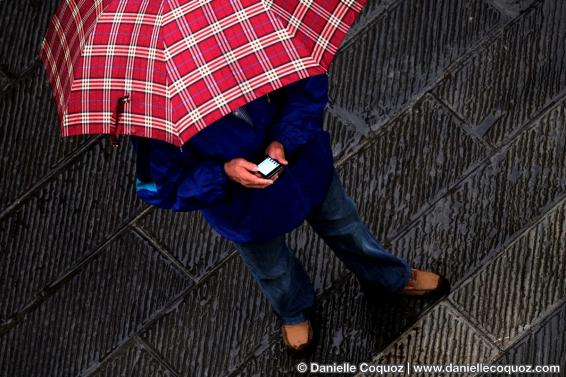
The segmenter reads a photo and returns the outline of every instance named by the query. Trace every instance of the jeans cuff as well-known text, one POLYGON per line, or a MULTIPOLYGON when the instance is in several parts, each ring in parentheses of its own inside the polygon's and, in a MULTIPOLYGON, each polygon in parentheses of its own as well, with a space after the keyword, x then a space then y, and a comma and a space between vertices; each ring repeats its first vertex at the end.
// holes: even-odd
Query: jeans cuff
POLYGON ((304 314, 299 314, 299 315, 291 317, 280 317, 282 324, 287 325, 292 324, 296 324, 304 321, 309 318, 304 314))
POLYGON ((393 290, 391 291, 395 292, 399 291, 405 287, 411 278, 412 276, 412 271, 411 267, 407 265, 407 270, 406 268, 405 273, 393 290))

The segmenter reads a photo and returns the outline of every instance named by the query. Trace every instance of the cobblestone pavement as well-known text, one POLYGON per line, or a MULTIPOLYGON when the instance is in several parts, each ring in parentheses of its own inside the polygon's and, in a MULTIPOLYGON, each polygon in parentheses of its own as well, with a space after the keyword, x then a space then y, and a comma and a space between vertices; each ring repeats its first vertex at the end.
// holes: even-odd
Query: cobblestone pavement
MULTIPOLYGON (((327 108, 325 126, 332 134, 338 171, 365 220, 385 246, 420 268, 436 270, 452 279, 452 293, 438 300, 397 299, 370 303, 361 293, 354 277, 305 224, 289 234, 289 242, 307 268, 318 293, 324 323, 320 348, 307 362, 449 363, 560 364, 566 374, 566 4, 561 0, 371 0, 344 41, 330 70, 332 106, 327 108)), ((101 135, 60 139, 54 103, 36 52, 58 0, 0 0, 0 377, 129 376, 294 376, 297 361, 284 353, 275 317, 230 243, 214 234, 198 213, 170 213, 144 204, 134 192, 134 157, 128 142, 112 153, 101 135)))

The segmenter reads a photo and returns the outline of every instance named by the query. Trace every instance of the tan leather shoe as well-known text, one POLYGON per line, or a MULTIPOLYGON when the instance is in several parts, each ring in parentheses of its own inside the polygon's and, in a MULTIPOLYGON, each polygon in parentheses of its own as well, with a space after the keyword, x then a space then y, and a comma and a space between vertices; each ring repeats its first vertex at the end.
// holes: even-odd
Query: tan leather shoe
POLYGON ((313 338, 313 329, 310 320, 306 320, 296 324, 285 324, 281 326, 282 337, 285 345, 290 351, 295 352, 301 352, 306 350, 310 345, 313 338))
POLYGON ((406 286, 396 293, 403 295, 416 296, 422 296, 443 291, 447 288, 447 282, 444 278, 437 274, 429 271, 425 271, 412 268, 412 276, 406 286))

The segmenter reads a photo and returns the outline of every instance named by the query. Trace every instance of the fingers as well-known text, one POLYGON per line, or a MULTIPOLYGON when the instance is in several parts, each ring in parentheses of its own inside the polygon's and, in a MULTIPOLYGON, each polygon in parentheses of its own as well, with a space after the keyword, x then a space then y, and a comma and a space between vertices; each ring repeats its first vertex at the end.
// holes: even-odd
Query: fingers
POLYGON ((270 156, 279 162, 284 165, 287 165, 288 163, 284 156, 284 153, 281 151, 278 152, 270 154, 270 156))
POLYGON ((240 176, 241 182, 245 187, 254 188, 264 188, 270 185, 275 181, 259 177, 249 171, 243 170, 240 176))
MULTIPOLYGON (((280 171, 273 176, 267 179, 274 181, 278 179, 282 172, 283 171, 280 171)), ((263 175, 260 174, 262 173, 256 172, 255 171, 254 175, 258 177, 263 178, 263 175)))
POLYGON ((276 149, 272 151, 271 157, 280 162, 281 164, 286 165, 288 164, 287 160, 285 158, 285 154, 282 148, 276 148, 276 149))
MULTIPOLYGON (((231 166, 229 169, 229 176, 234 180, 244 186, 250 188, 264 188, 274 183, 275 180, 279 178, 280 172, 268 179, 264 178, 259 172, 259 167, 255 164, 242 158, 237 158, 230 162, 231 166)), ((283 158, 281 162, 286 165, 287 161, 283 158)))
POLYGON ((270 143, 266 149, 265 153, 269 155, 273 158, 280 162, 281 164, 285 165, 289 164, 285 158, 285 154, 283 145, 277 141, 274 141, 270 143))
POLYGON ((258 166, 255 164, 251 162, 244 159, 241 159, 240 163, 238 164, 242 167, 252 172, 257 172, 258 170, 258 166))

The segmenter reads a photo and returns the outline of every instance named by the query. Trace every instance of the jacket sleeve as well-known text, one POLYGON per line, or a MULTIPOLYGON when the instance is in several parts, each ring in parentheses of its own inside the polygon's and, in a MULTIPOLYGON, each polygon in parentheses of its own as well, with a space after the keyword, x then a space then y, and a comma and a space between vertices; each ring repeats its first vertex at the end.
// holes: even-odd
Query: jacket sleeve
POLYGON ((277 90, 277 94, 279 109, 277 114, 269 130, 270 141, 279 141, 284 147, 286 155, 291 156, 302 146, 307 144, 317 132, 320 132, 322 128, 324 112, 328 99, 328 75, 325 73, 308 77, 285 86, 277 90))
POLYGON ((229 179, 223 168, 223 162, 210 160, 188 163, 186 158, 184 158, 179 148, 165 142, 139 137, 131 136, 132 145, 136 155, 136 192, 141 199, 150 204, 158 207, 175 211, 191 211, 211 206, 226 196, 229 179))

